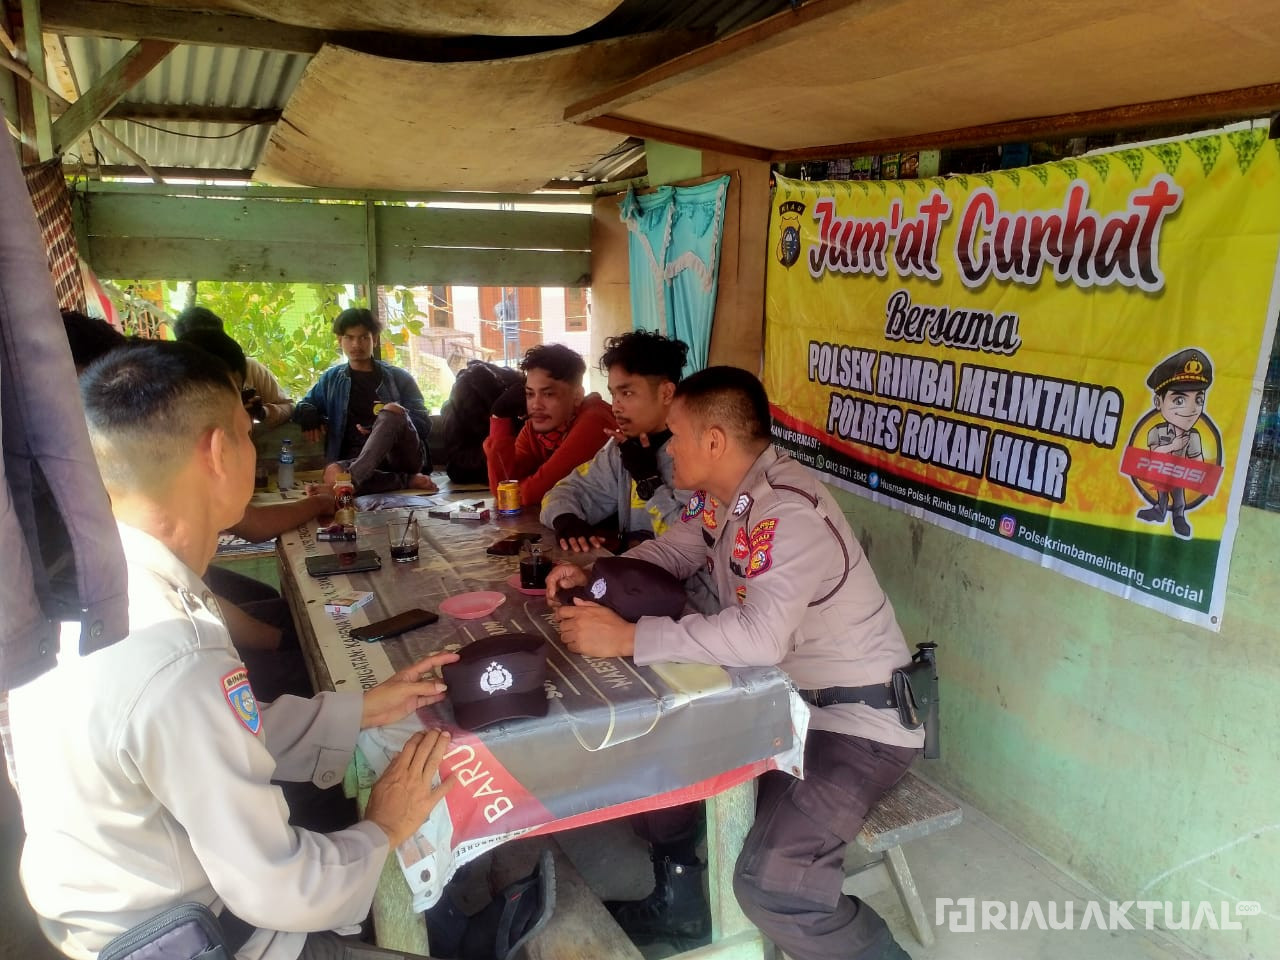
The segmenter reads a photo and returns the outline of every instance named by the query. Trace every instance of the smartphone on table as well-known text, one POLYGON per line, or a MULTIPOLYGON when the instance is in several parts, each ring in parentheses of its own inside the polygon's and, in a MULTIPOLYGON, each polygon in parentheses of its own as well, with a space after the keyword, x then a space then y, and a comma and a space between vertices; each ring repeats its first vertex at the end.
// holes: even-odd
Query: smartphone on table
POLYGON ((379 642, 399 635, 411 630, 435 623, 439 619, 436 613, 415 607, 389 618, 351 629, 350 634, 351 638, 367 642, 379 642))
POLYGON ((516 556, 520 554, 521 549, 526 542, 541 542, 541 533, 517 533, 494 542, 486 549, 486 553, 497 556, 516 556))

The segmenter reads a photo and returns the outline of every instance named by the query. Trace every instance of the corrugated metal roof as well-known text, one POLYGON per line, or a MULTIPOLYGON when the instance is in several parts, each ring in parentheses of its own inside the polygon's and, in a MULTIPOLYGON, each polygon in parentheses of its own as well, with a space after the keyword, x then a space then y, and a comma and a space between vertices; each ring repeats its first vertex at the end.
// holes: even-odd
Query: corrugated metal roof
MULTIPOLYGON (((129 103, 270 108, 282 109, 297 83, 309 59, 308 55, 225 47, 179 45, 126 96, 129 103)), ((105 120, 106 127, 154 166, 217 169, 253 169, 270 132, 270 124, 253 125, 158 120, 146 121, 105 120)), ((69 36, 64 40, 79 89, 87 90, 132 46, 132 42, 99 37, 69 36)), ((102 138, 95 140, 103 163, 110 165, 133 165, 132 160, 102 138)))
MULTIPOLYGON (((181 44, 125 97, 131 103, 168 106, 186 105, 283 109, 309 61, 309 55, 248 49, 181 44)), ((247 127, 241 124, 163 120, 107 120, 105 126, 154 167, 217 170, 253 170, 269 137, 271 124, 263 123, 247 127)), ((719 37, 792 6, 790 0, 624 0, 609 16, 568 43, 663 29, 706 30, 719 37)), ((87 90, 129 49, 133 41, 87 36, 64 36, 64 42, 79 91, 87 90)), ((633 176, 643 171, 643 142, 629 139, 585 170, 565 171, 564 180, 594 182, 633 176)), ((100 162, 109 166, 133 166, 135 161, 101 136, 96 139, 100 162)))

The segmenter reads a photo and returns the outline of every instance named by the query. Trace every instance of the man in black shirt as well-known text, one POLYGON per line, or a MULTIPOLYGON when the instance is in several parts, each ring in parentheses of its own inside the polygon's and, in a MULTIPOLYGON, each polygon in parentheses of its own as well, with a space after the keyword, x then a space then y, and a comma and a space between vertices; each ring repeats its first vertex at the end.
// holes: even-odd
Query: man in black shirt
POLYGON ((360 495, 410 487, 434 493, 437 487, 424 471, 430 420, 420 389, 407 370, 380 362, 375 356, 382 324, 365 308, 348 308, 334 320, 333 329, 348 363, 331 366, 298 404, 293 417, 302 427, 308 441, 325 437, 325 482, 332 483, 339 473, 349 473, 360 495))

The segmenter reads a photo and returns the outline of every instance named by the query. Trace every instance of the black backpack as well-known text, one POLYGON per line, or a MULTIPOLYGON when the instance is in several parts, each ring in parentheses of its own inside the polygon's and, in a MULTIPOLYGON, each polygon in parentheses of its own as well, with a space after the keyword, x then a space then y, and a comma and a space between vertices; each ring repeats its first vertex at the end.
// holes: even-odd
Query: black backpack
POLYGON ((449 479, 456 483, 488 483, 488 477, 483 445, 489 431, 490 410, 494 401, 509 387, 522 379, 519 371, 478 360, 470 360, 466 367, 458 371, 449 399, 442 407, 443 454, 449 479))

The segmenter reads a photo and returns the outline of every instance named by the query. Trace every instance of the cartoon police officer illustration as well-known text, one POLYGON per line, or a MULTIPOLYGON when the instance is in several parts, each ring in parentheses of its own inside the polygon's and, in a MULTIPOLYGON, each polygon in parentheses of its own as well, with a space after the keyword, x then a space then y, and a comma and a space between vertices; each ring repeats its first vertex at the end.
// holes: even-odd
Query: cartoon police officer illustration
MULTIPOLYGON (((1191 460, 1205 460, 1200 432, 1194 427, 1205 412, 1206 392, 1212 382, 1212 365, 1206 354, 1199 349, 1187 348, 1165 359, 1153 369, 1145 382, 1152 390, 1155 410, 1164 420, 1149 428, 1145 444, 1151 451, 1191 460)), ((1171 505, 1172 511, 1172 527, 1175 534, 1182 539, 1191 539, 1192 529, 1186 518, 1186 491, 1181 486, 1156 486, 1157 494, 1155 504, 1137 512, 1137 519, 1150 523, 1163 523, 1171 505)))

